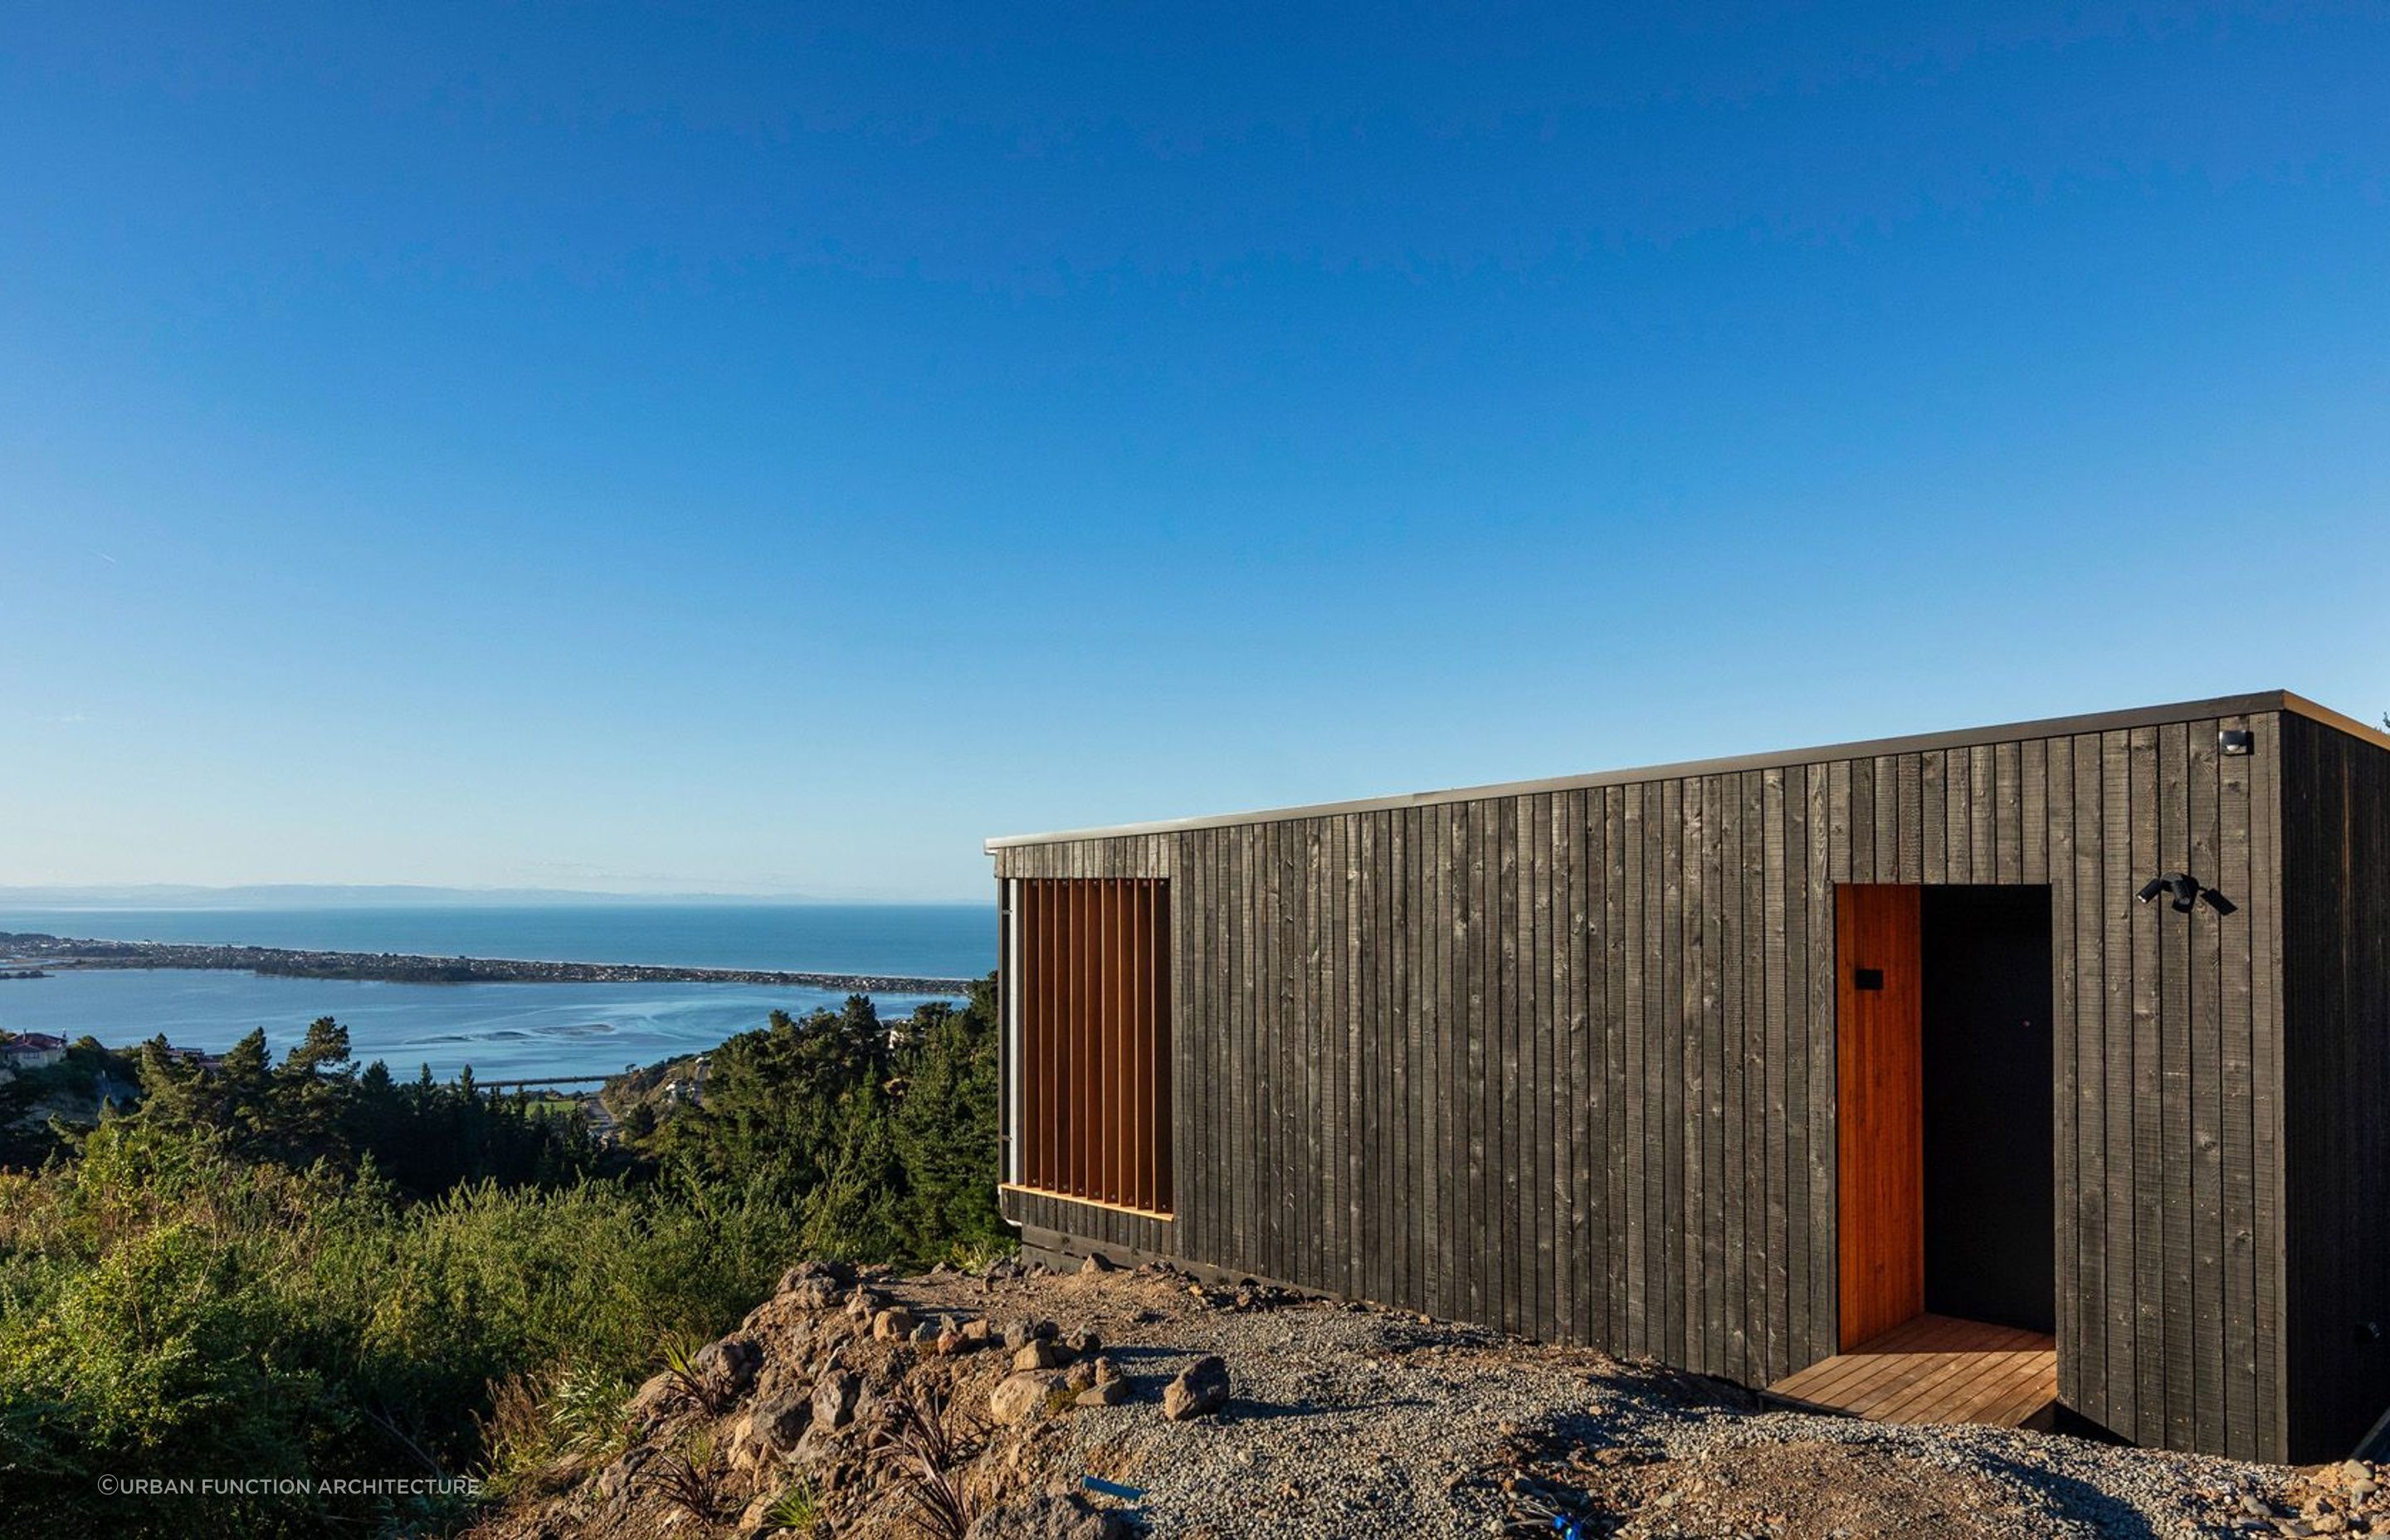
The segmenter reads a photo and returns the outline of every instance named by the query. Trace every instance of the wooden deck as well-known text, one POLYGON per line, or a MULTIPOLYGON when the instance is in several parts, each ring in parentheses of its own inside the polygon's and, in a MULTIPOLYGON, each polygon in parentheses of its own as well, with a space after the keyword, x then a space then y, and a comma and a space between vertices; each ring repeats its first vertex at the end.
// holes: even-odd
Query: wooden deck
POLYGON ((1777 1401, 1895 1423, 1962 1422, 2012 1427, 2042 1425, 2058 1395, 2054 1338, 2028 1331, 1924 1314, 1846 1353, 1821 1361, 1769 1386, 1767 1393, 1777 1401))

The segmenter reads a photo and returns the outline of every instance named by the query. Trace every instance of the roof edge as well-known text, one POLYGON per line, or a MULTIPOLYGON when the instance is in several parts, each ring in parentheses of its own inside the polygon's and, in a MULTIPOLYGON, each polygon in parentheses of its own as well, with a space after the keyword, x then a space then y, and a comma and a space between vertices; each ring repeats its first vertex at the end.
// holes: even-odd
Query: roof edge
POLYGON ((2390 751, 2390 733, 2371 725, 2287 691, 2282 691, 2282 709, 2329 726, 2386 751, 2390 751))
POLYGON ((2288 711, 2318 720, 2390 751, 2390 737, 2285 690, 2279 689, 2133 709, 1566 776, 1268 809, 991 838, 983 846, 987 854, 1008 848, 1287 821, 1317 816, 1484 800, 1508 796, 1681 778, 1688 776, 2163 725, 2199 719, 2288 711))

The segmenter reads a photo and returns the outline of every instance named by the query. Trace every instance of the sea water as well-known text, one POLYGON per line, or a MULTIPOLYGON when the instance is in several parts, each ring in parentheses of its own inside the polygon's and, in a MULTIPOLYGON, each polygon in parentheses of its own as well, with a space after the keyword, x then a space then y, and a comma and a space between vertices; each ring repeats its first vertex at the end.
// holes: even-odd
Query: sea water
MULTIPOLYGON (((226 970, 111 969, 60 972, 45 979, 0 981, 0 1029, 84 1036, 122 1046, 162 1033, 174 1045, 218 1052, 255 1027, 278 1052, 296 1043, 317 1016, 341 1020, 361 1063, 380 1059, 403 1078, 425 1066, 446 1080, 469 1065, 482 1081, 602 1073, 711 1047, 730 1034, 764 1025, 775 1007, 799 1014, 843 1001, 836 990, 707 982, 428 984, 261 976, 226 970)), ((106 939, 266 945, 337 951, 970 978, 994 964, 995 921, 992 905, 804 905, 295 910, 91 911, 0 912, 0 930, 106 939)), ((874 1001, 885 1017, 902 1016, 929 996, 880 993, 874 1001)))

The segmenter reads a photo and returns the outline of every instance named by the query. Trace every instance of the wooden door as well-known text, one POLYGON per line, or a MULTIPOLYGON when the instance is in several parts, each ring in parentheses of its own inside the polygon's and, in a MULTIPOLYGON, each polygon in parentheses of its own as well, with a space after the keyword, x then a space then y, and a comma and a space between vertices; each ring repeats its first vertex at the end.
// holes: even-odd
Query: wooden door
POLYGON ((1842 885, 1836 891, 1840 1341, 1844 1350, 1861 1345, 1923 1311, 1922 1109, 1921 891, 1913 885, 1842 885))

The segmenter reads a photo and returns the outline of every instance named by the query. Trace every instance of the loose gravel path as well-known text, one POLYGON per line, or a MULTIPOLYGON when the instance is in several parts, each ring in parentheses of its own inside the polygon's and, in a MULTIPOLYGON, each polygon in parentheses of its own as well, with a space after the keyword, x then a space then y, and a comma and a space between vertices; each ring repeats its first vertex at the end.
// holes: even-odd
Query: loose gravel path
POLYGON ((1097 1329, 1138 1391, 1124 1406, 1082 1408, 1038 1430, 1023 1456, 1057 1484, 1087 1473, 1143 1490, 1133 1508, 1157 1534, 1208 1540, 1553 1533, 1545 1514, 1579 1513, 1586 1535, 1948 1536, 2163 1537, 2296 1530, 2296 1472, 2217 1459, 2130 1449, 2060 1435, 1976 1427, 1903 1427, 1760 1408, 1734 1387, 1588 1351, 1539 1345, 1462 1326, 1308 1301, 1240 1311, 1197 1303, 1182 1279, 1116 1275, 1034 1279, 1002 1287, 983 1307, 1000 1316, 1007 1291, 1071 1329, 1097 1329), (1226 1417, 1186 1423, 1164 1422, 1154 1405, 1163 1382, 1205 1352, 1227 1359, 1236 1396, 1226 1417))

